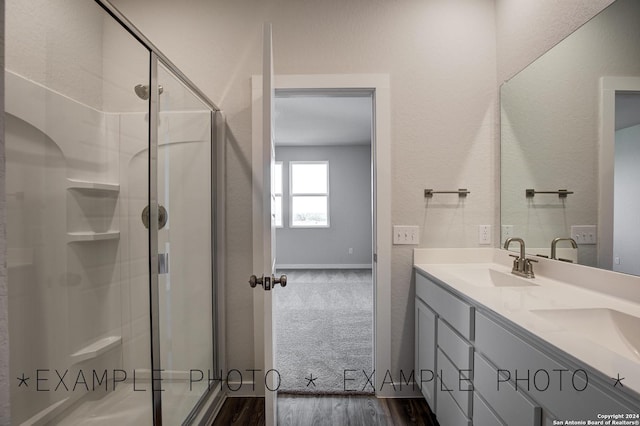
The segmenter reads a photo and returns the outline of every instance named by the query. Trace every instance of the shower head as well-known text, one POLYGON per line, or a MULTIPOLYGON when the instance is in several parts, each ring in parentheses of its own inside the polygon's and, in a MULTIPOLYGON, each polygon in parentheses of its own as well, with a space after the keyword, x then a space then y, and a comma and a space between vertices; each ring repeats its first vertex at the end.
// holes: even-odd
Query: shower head
MULTIPOLYGON (((134 87, 134 90, 136 94, 140 99, 144 100, 148 100, 149 98, 149 87, 150 86, 146 85, 139 84, 134 87)), ((158 85, 158 93, 161 94, 163 93, 163 89, 162 85, 158 85)))

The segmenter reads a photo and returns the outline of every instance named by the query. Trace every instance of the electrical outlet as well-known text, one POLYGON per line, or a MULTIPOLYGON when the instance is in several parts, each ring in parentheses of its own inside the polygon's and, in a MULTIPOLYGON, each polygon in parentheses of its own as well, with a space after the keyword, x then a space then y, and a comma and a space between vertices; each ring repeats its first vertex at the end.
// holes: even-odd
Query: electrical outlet
POLYGON ((354 249, 353 248, 349 248, 348 250, 348 254, 351 255, 354 253, 354 249))
POLYGON ((400 245, 415 245, 419 244, 419 226, 393 226, 393 244, 400 245))
POLYGON ((503 242, 507 239, 513 237, 514 228, 513 225, 502 225, 501 230, 501 238, 502 236, 501 241, 503 242))
POLYGON ((592 245, 597 244, 597 229, 595 225, 582 225, 578 226, 571 226, 571 237, 575 240, 577 244, 586 245, 592 245))
POLYGON ((479 225, 478 231, 478 243, 481 245, 488 245, 492 243, 492 236, 491 225, 479 225))

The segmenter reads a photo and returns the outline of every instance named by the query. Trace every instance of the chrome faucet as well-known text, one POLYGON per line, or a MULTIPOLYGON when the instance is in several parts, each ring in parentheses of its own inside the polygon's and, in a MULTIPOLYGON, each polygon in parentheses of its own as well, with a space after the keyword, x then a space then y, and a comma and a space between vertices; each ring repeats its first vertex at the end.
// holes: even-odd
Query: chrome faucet
POLYGON ((505 250, 508 250, 510 244, 514 241, 520 243, 520 256, 512 255, 510 253, 510 256, 515 258, 513 262, 512 274, 527 278, 534 278, 533 266, 531 262, 538 262, 532 259, 527 259, 525 256, 525 243, 523 239, 515 237, 510 237, 505 240, 504 247, 505 250))
POLYGON ((574 249, 578 249, 576 241, 572 238, 565 238, 557 237, 552 240, 551 247, 551 259, 558 260, 565 260, 563 259, 557 259, 556 256, 556 247, 558 242, 563 241, 569 241, 574 249))

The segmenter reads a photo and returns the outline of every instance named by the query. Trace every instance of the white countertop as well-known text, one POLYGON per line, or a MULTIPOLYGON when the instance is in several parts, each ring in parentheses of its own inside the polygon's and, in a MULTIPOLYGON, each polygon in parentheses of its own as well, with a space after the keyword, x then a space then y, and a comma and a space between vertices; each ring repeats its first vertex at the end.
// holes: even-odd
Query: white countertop
MULTIPOLYGON (((508 256, 509 252, 497 249, 414 249, 414 267, 446 284, 453 289, 589 366, 611 378, 612 386, 619 373, 627 394, 640 399, 640 354, 614 333, 605 334, 606 322, 595 317, 602 315, 603 319, 613 311, 640 318, 640 278, 541 258, 534 266, 535 278, 526 280, 537 285, 517 287, 489 287, 470 284, 473 276, 490 269, 507 274, 511 273, 512 258, 508 256), (545 317, 550 311, 560 309, 597 309, 597 311, 580 311, 589 314, 585 319, 591 323, 583 325, 583 318, 573 319, 573 324, 563 320, 562 313, 545 317), (596 339, 593 335, 598 326, 605 327, 600 331, 605 339, 596 339)), ((640 327, 637 333, 636 348, 640 347, 640 327)))

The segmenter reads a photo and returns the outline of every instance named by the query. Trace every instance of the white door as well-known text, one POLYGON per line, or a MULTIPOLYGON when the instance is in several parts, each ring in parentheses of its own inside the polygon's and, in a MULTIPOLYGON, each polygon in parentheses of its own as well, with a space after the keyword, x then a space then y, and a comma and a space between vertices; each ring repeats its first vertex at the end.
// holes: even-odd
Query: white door
MULTIPOLYGON (((254 101, 261 99, 262 115, 253 117, 262 121, 262 137, 254 141, 252 162, 253 176, 253 259, 254 275, 250 279, 250 285, 255 288, 254 299, 254 306, 262 304, 262 309, 253 310, 256 312, 263 311, 262 317, 257 314, 253 321, 257 324, 254 331, 258 335, 263 334, 264 362, 265 417, 267 426, 277 425, 277 390, 280 384, 279 374, 275 368, 275 346, 273 328, 273 292, 277 285, 286 286, 286 277, 275 278, 275 202, 273 173, 275 160, 275 154, 273 132, 273 115, 274 95, 271 24, 267 23, 264 27, 263 73, 261 94, 253 94, 254 101)), ((256 345, 256 364, 260 355, 260 345, 256 345)), ((255 109, 260 107, 260 103, 252 105, 255 109)))

